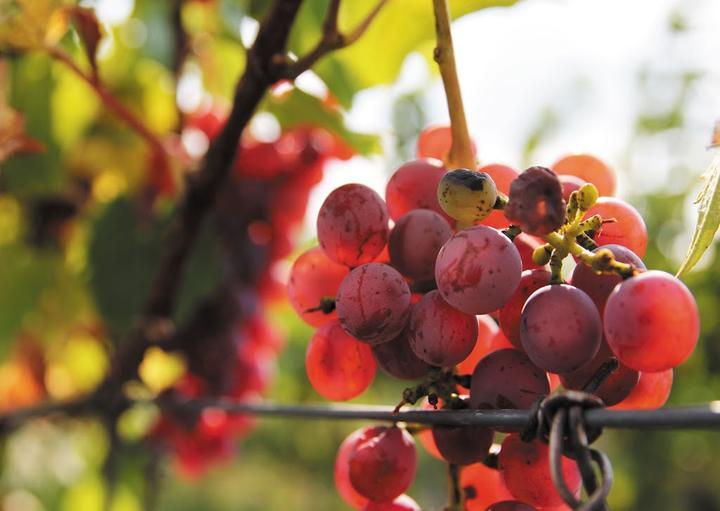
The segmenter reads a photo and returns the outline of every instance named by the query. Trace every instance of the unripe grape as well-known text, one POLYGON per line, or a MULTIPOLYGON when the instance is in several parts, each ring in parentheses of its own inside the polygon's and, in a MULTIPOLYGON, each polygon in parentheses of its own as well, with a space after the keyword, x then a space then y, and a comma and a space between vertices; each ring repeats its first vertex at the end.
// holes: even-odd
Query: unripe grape
POLYGON ((446 173, 438 185, 438 200, 442 208, 448 215, 457 220, 469 224, 482 220, 490 214, 497 199, 497 192, 495 184, 488 174, 464 169, 458 169, 446 173))

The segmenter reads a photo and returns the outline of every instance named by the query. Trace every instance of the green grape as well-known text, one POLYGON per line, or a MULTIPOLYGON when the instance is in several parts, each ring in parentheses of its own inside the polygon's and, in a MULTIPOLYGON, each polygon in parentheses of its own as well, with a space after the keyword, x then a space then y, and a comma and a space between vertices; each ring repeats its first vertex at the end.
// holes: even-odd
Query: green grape
POLYGON ((470 225, 485 218, 493 211, 493 207, 497 199, 497 191, 495 183, 489 175, 483 172, 478 172, 465 169, 458 169, 446 173, 438 185, 438 200, 443 210, 451 217, 466 225, 470 225))

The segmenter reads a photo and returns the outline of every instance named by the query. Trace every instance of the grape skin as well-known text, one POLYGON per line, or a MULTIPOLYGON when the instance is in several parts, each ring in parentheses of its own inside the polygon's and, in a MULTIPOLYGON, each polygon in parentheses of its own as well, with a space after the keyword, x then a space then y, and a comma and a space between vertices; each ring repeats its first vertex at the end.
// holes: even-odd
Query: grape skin
POLYGON ((608 298, 604 314, 604 325, 606 338, 611 349, 622 363, 633 369, 644 372, 657 372, 676 367, 688 358, 694 349, 699 335, 699 316, 697 306, 691 293, 681 281, 666 273, 654 270, 650 270, 624 281, 618 285, 608 298))
POLYGON ((493 440, 493 430, 484 427, 474 426, 435 426, 432 431, 435 444, 442 457, 451 464, 466 465, 482 461, 487 455, 493 440))
POLYGON ((519 501, 504 501, 502 502, 498 502, 492 505, 485 510, 487 511, 536 511, 536 508, 534 507, 519 501))
POLYGON ((450 222, 450 217, 444 213, 437 199, 437 188, 440 181, 445 174, 446 170, 442 161, 432 158, 426 158, 408 162, 398 168, 387 183, 385 195, 390 218, 395 221, 399 220, 402 216, 416 209, 429 209, 434 211, 450 222))
POLYGON ((413 499, 403 493, 391 502, 382 502, 368 501, 366 505, 362 509, 362 511, 421 511, 420 507, 413 499))
POLYGON ((411 211, 399 219, 390 234, 388 245, 391 265, 407 277, 417 280, 431 280, 434 276, 434 267, 438 252, 443 245, 452 235, 452 229, 446 220, 436 212, 426 209, 418 209, 411 211))
POLYGON ((367 498, 374 501, 390 501, 397 497, 408 489, 414 478, 417 464, 417 456, 412 436, 404 429, 396 427, 376 427, 371 429, 356 446, 350 457, 349 464, 349 473, 351 482, 356 491, 367 498))
POLYGON ((671 392, 673 380, 673 369, 669 369, 661 372, 640 372, 638 382, 628 396, 621 402, 611 407, 613 409, 657 409, 663 406, 667 401, 671 392))
POLYGON ((481 463, 477 463, 463 468, 460 478, 461 482, 461 486, 466 498, 465 504, 468 511, 485 511, 487 507, 497 502, 507 500, 513 499, 513 497, 503 482, 498 470, 487 467, 481 463))
POLYGON ((319 310, 308 313, 308 310, 318 307, 322 299, 326 297, 334 298, 342 281, 349 272, 347 268, 329 259, 320 247, 313 247, 299 256, 292 267, 287 287, 288 298, 294 309, 303 320, 312 326, 318 327, 338 319, 335 310, 327 314, 319 310))
POLYGON ((305 363, 307 375, 313 387, 320 395, 329 400, 342 401, 350 399, 360 394, 369 387, 373 380, 376 370, 376 365, 370 347, 347 334, 336 321, 322 326, 314 333, 307 350, 305 363))
POLYGON ((561 174, 557 176, 561 184, 563 196, 563 199, 567 202, 569 201, 571 193, 578 190, 588 182, 576 176, 565 174, 561 174))
POLYGON ((589 209, 585 217, 588 218, 594 215, 599 215, 603 219, 615 219, 615 222, 603 224, 600 230, 594 235, 594 241, 599 245, 617 244, 625 247, 641 258, 645 255, 648 239, 647 230, 642 216, 629 204, 622 200, 610 197, 600 197, 596 203, 589 209))
POLYGON ((590 361, 599 350, 602 336, 602 324, 598 311, 591 299, 582 291, 570 285, 560 284, 546 286, 537 290, 528 299, 521 313, 520 333, 522 345, 529 358, 540 367, 546 371, 554 373, 565 373, 573 371, 590 361))
POLYGON ((594 184, 602 196, 610 196, 614 194, 616 186, 616 179, 614 171, 605 163, 599 159, 589 154, 571 154, 561 158, 554 163, 551 168, 558 174, 565 174, 575 176, 590 183, 594 184))
POLYGON ((407 323, 410 310, 411 294, 408 285, 396 269, 381 263, 368 263, 353 269, 340 285, 336 299, 336 307, 340 323, 347 332, 358 339, 373 344, 377 344, 389 341, 399 335, 407 323))
POLYGON ((447 241, 438 254, 435 270, 435 276, 439 291, 447 302, 462 312, 475 315, 490 313, 503 306, 511 296, 520 281, 522 265, 518 251, 509 239, 495 229, 483 226, 475 226, 459 232, 447 241))
MULTIPOLYGON (((519 171, 506 165, 500 164, 488 164, 479 168, 477 172, 483 172, 489 175, 495 183, 497 191, 502 193, 508 195, 512 181, 519 176, 519 171)), ((505 216, 504 211, 495 208, 488 216, 481 221, 482 225, 499 229, 506 228, 510 223, 505 216)))
POLYGON ((494 181, 487 174, 464 169, 457 169, 448 172, 444 175, 438 186, 437 192, 438 200, 443 210, 453 218, 470 225, 485 218, 492 212, 497 199, 497 192, 494 181))
POLYGON ((538 397, 549 394, 549 384, 547 375, 543 370, 534 365, 525 354, 515 349, 502 349, 489 354, 478 363, 473 373, 470 396, 471 407, 477 409, 528 409, 538 397))
POLYGON ((511 297, 507 302, 499 311, 499 325, 506 337, 513 345, 519 349, 523 349, 520 337, 520 326, 521 312, 528 298, 537 290, 549 284, 552 274, 548 271, 539 269, 537 270, 527 270, 522 272, 520 282, 517 288, 511 297))
MULTIPOLYGON (((471 353, 462 361, 457 364, 457 370, 458 374, 471 374, 479 361, 489 353, 498 349, 493 343, 495 336, 499 329, 494 320, 489 315, 482 315, 477 317, 478 327, 478 333, 475 345, 471 353)), ((513 346, 508 343, 509 347, 513 346)))
POLYGON ((434 290, 428 293, 417 303, 412 306, 410 318, 409 335, 410 345, 417 357, 434 366, 451 367, 465 359, 472 351, 478 335, 478 325, 475 316, 462 313, 447 304, 438 291, 434 290))
POLYGON ((371 427, 365 427, 352 432, 341 444, 337 453, 334 468, 334 482, 339 494, 348 504, 354 508, 362 508, 369 500, 357 492, 351 484, 349 476, 349 460, 358 443, 370 433, 371 427))
POLYGON ((372 346, 372 351, 379 366, 387 373, 396 378, 404 380, 413 380, 422 378, 430 371, 431 366, 416 356, 410 345, 409 338, 409 328, 406 328, 398 337, 388 342, 372 346))
MULTIPOLYGON (((441 160, 445 160, 449 153, 452 143, 452 134, 450 125, 432 125, 423 129, 418 138, 417 142, 416 153, 418 157, 423 158, 431 157, 441 160)), ((473 155, 476 154, 476 143, 471 139, 471 146, 473 155)))
POLYGON ((320 209, 317 220, 317 232, 320 245, 330 259, 350 267, 369 262, 380 254, 386 243, 388 235, 388 213, 386 205, 380 196, 370 188, 359 184, 347 184, 336 189, 328 195, 320 209))

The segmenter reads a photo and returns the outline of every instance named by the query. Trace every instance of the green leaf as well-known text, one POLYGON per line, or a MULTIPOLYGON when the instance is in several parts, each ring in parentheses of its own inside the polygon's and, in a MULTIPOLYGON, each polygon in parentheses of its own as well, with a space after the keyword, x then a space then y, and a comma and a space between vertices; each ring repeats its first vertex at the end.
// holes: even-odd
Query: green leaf
POLYGON ((291 93, 278 97, 268 97, 263 106, 263 110, 272 113, 278 120, 283 129, 289 129, 296 126, 310 124, 325 128, 342 139, 351 147, 360 154, 364 155, 379 152, 380 144, 377 136, 350 131, 344 124, 342 113, 336 109, 332 109, 324 105, 321 100, 298 89, 294 89, 291 93))
POLYGON ((712 242, 720 224, 720 152, 716 148, 713 160, 704 175, 704 185, 696 200, 698 207, 698 221, 685 259, 677 273, 678 278, 688 272, 695 266, 712 242))

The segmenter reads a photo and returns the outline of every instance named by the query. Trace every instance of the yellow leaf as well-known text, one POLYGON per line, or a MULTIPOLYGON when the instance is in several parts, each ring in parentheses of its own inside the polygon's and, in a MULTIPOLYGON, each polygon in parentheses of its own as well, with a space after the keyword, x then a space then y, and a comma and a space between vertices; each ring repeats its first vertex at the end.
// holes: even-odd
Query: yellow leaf
POLYGON ((60 0, 0 0, 0 12, 4 13, 0 19, 0 47, 7 46, 20 50, 33 50, 56 44, 63 36, 67 30, 68 24, 67 17, 62 10, 60 0))

